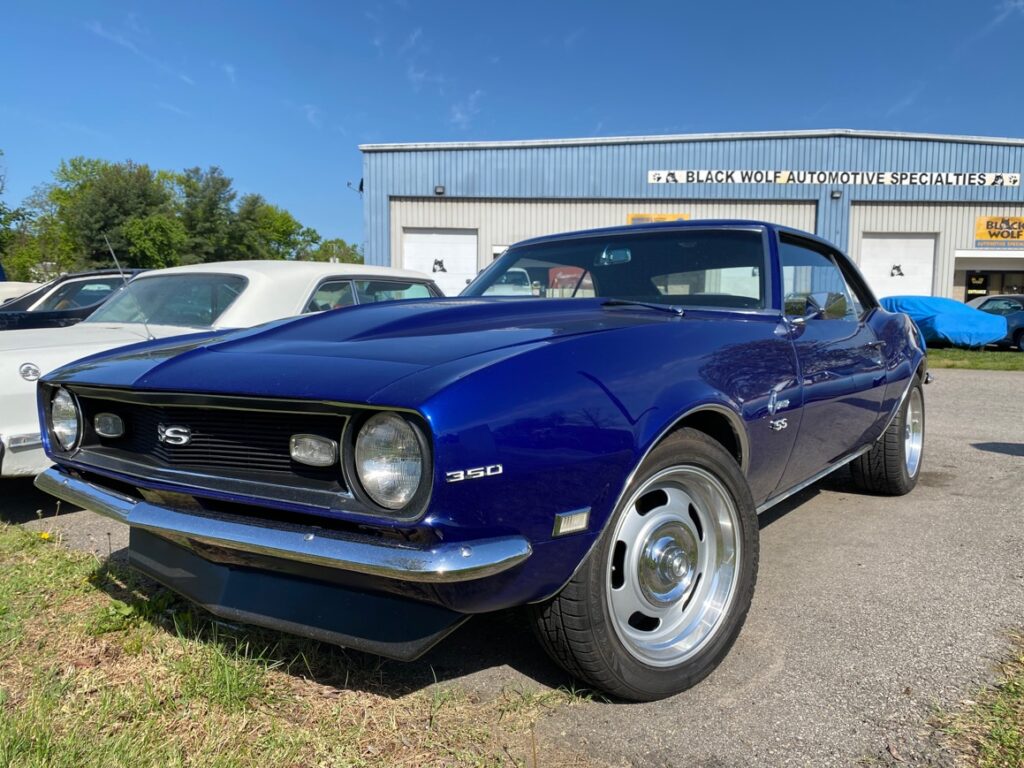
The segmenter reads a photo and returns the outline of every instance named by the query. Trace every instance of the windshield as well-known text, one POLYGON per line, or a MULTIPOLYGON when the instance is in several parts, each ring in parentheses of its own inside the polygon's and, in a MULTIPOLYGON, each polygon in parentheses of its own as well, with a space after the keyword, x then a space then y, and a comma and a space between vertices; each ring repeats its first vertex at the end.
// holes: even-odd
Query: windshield
POLYGON ((463 296, 529 296, 537 298, 576 298, 599 297, 673 305, 758 309, 766 307, 764 235, 758 229, 694 229, 667 231, 646 231, 564 240, 511 248, 462 292, 463 296))
POLYGON ((120 276, 113 276, 105 279, 71 281, 58 288, 37 306, 33 311, 57 311, 83 308, 96 305, 108 298, 124 282, 120 276))
POLYGON ((90 315, 86 322, 142 323, 197 328, 210 328, 245 288, 248 280, 237 275, 201 274, 180 274, 139 278, 129 283, 127 287, 90 315))

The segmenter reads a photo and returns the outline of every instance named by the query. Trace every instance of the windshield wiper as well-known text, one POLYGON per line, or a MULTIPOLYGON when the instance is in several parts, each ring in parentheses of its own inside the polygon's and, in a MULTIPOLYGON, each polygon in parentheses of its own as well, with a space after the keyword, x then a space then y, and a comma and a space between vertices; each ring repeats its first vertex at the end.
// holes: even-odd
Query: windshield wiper
POLYGON ((681 306, 660 304, 622 299, 608 299, 601 303, 601 307, 620 306, 626 306, 641 307, 669 313, 681 317, 685 314, 684 310, 681 306))

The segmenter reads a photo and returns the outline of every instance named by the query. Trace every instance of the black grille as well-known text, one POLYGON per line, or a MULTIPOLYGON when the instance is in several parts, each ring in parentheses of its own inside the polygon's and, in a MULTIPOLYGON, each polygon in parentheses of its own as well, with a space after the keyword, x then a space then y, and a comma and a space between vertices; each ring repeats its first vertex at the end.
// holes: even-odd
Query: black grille
POLYGON ((93 434, 92 440, 104 449, 114 449, 125 458, 137 457, 170 468, 193 471, 218 471, 237 476, 264 474, 342 481, 338 464, 330 467, 317 468, 295 463, 290 457, 290 437, 297 434, 319 435, 339 442, 345 419, 339 415, 243 410, 203 406, 153 405, 88 398, 79 398, 88 423, 98 412, 116 413, 125 422, 125 434, 119 438, 102 438, 93 434), (191 432, 188 445, 175 445, 161 442, 158 438, 160 426, 186 427, 191 432))

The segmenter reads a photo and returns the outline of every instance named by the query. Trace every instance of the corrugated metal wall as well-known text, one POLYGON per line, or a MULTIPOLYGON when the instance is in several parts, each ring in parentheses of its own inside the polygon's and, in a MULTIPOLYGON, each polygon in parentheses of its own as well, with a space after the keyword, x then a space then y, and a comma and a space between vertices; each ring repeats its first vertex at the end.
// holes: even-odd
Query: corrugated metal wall
POLYGON ((849 253, 859 264, 863 234, 899 233, 908 234, 936 234, 935 283, 938 295, 954 296, 955 251, 975 248, 975 221, 978 216, 1024 216, 1024 204, 1012 205, 992 205, 962 204, 958 205, 914 204, 855 204, 851 206, 849 229, 849 253))
MULTIPOLYGON (((737 169, 900 171, 1021 171, 1024 166, 1024 145, 848 135, 732 138, 643 140, 615 143, 453 148, 368 148, 364 153, 364 218, 368 262, 386 265, 391 257, 391 198, 433 198, 435 185, 444 185, 446 198, 674 201, 673 208, 694 200, 752 201, 775 200, 816 202, 818 215, 813 231, 841 245, 848 241, 849 206, 856 202, 962 202, 1018 204, 1024 201, 1024 188, 945 186, 845 186, 839 199, 831 199, 832 185, 758 184, 648 184, 647 171, 657 169, 737 169)), ((556 231, 572 228, 559 222, 556 231)))
POLYGON ((435 228, 472 229, 478 231, 478 266, 482 268, 491 262, 493 246, 507 246, 520 240, 551 233, 626 224, 628 213, 671 213, 688 214, 690 218, 750 218, 765 220, 814 231, 816 206, 813 202, 771 202, 689 201, 683 202, 583 200, 457 200, 445 198, 391 199, 390 265, 401 266, 403 228, 435 228))

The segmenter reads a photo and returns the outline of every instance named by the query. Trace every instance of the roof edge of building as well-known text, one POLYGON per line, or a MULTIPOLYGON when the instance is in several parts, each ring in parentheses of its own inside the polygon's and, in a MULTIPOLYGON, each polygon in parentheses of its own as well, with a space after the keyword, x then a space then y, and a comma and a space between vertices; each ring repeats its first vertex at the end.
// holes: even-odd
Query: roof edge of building
POLYGON ((604 137, 462 142, 379 143, 361 144, 359 148, 361 152, 440 151, 611 145, 719 141, 732 141, 768 139, 835 138, 841 137, 886 139, 1016 146, 1024 146, 1024 138, 1011 138, 847 129, 812 129, 806 130, 682 134, 604 137))

